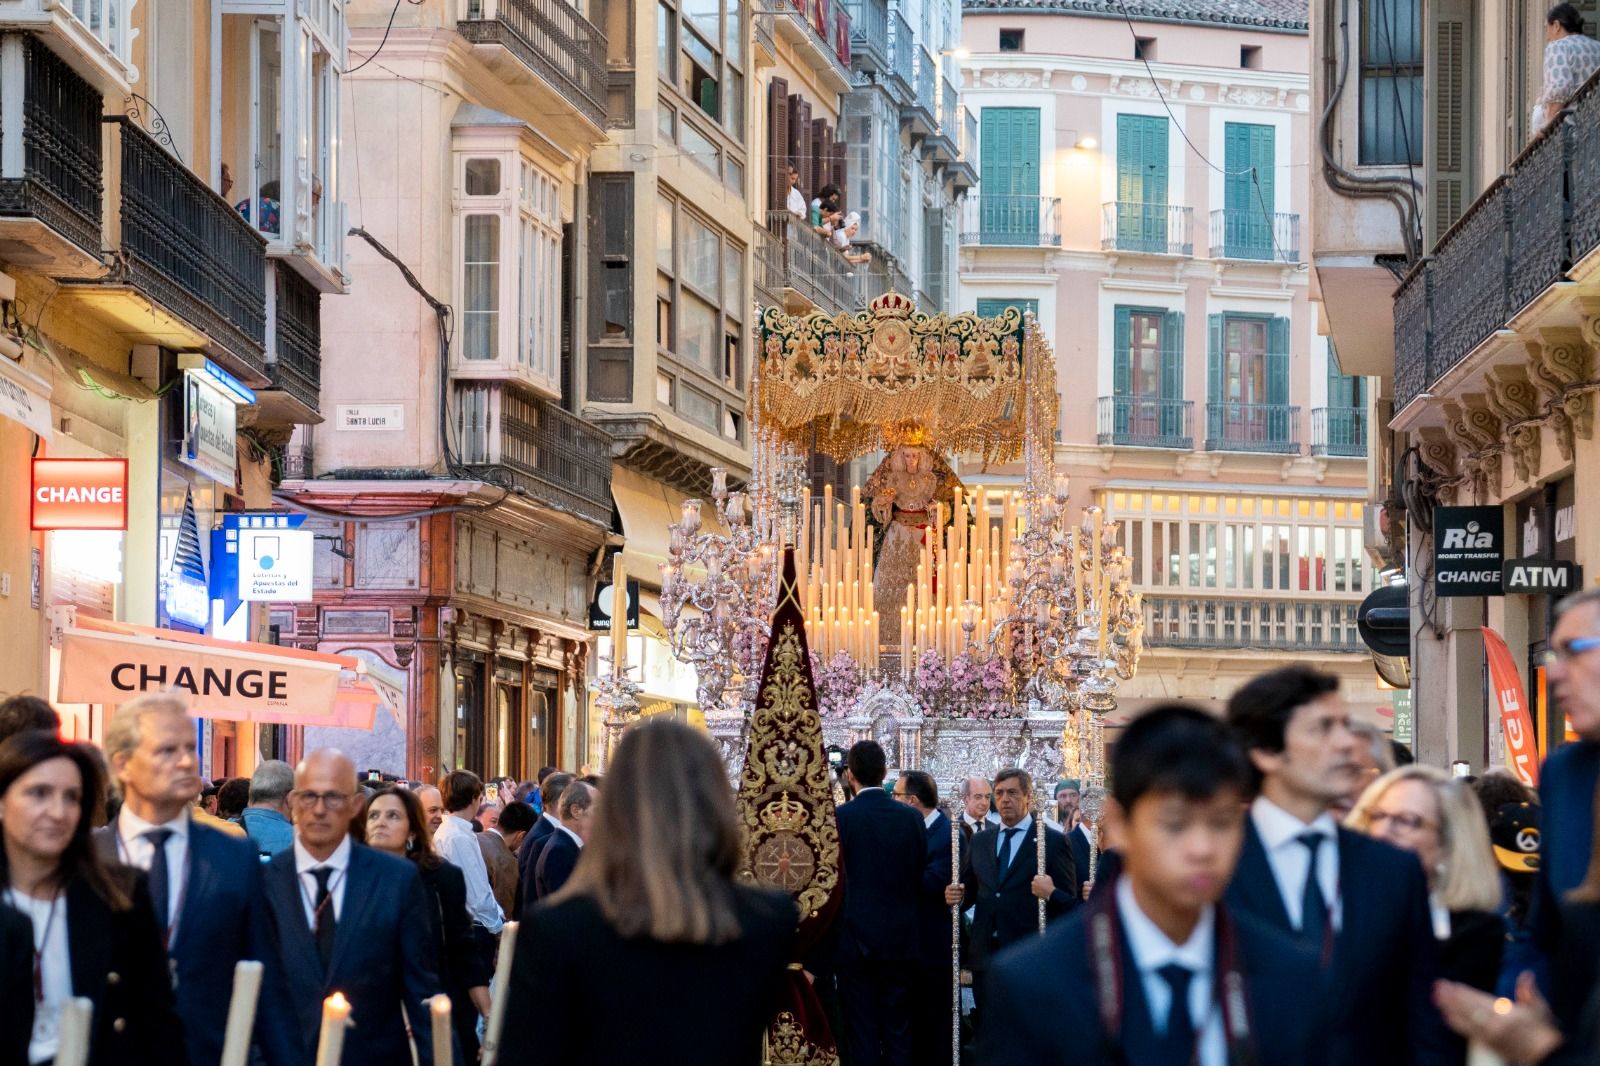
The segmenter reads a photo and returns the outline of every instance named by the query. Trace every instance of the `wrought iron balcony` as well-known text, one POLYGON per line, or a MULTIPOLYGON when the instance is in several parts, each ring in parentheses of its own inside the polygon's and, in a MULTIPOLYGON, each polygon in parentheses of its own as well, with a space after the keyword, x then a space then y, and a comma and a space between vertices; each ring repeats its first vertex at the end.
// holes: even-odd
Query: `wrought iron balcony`
POLYGON ((206 336, 216 346, 258 374, 264 371, 266 312, 266 242, 236 210, 134 122, 122 116, 105 118, 120 142, 120 255, 128 280, 149 299, 206 336))
POLYGON ((463 18, 456 24, 458 32, 473 45, 500 45, 551 87, 595 127, 605 129, 607 110, 607 43, 603 32, 564 0, 464 0, 463 18))
MULTIPOLYGON (((546 400, 530 398, 503 386, 472 386, 476 389, 499 390, 499 426, 464 426, 464 446, 470 458, 487 457, 492 461, 468 463, 469 470, 485 481, 506 485, 540 502, 609 528, 611 517, 611 437, 601 429, 546 400)), ((481 410, 492 413, 494 406, 486 404, 481 410)))
POLYGON ((848 87, 851 58, 851 42, 852 26, 851 15, 841 0, 786 0, 776 0, 771 6, 779 10, 777 25, 778 31, 793 34, 792 41, 805 45, 807 53, 815 57, 807 62, 819 71, 830 71, 844 86, 848 87), (785 6, 791 8, 786 17, 782 10, 785 6))
MULTIPOLYGON (((0 49, 0 95, 16 85, 21 91, 20 122, 6 124, 0 133, 0 236, 17 248, 24 248, 31 264, 56 277, 87 277, 101 273, 103 173, 102 126, 103 96, 38 38, 19 34, 0 49)), ((21 253, 7 256, 21 262, 21 253)))
POLYGON ((843 6, 849 15, 851 28, 850 42, 852 59, 857 70, 870 73, 885 70, 890 66, 889 33, 889 10, 887 0, 843 0, 843 6))
POLYGON ((1367 453, 1367 412, 1364 408, 1337 407, 1333 408, 1317 408, 1312 410, 1312 440, 1311 453, 1316 456, 1345 457, 1364 457, 1367 453))
POLYGON ((1300 450, 1299 428, 1298 424, 1300 409, 1296 406, 1277 404, 1217 403, 1207 403, 1207 428, 1205 445, 1206 451, 1223 451, 1298 454, 1300 450))
POLYGON ((1300 262, 1299 229, 1299 215, 1284 213, 1269 214, 1256 209, 1225 209, 1211 212, 1210 252, 1213 258, 1266 261, 1294 264, 1300 262))
POLYGON ((1098 402, 1098 428, 1097 443, 1102 445, 1193 450, 1192 420, 1194 401, 1134 396, 1102 396, 1098 402))
POLYGON ((804 301, 829 315, 857 309, 862 305, 862 278, 865 268, 849 263, 841 252, 809 226, 795 219, 785 211, 768 213, 768 229, 783 240, 783 287, 794 292, 804 301))
POLYGON ((759 301, 765 305, 773 306, 782 305, 785 282, 785 253, 783 240, 766 227, 755 227, 752 246, 754 265, 754 286, 759 301))
POLYGON ((280 263, 275 268, 275 297, 274 350, 266 368, 272 389, 281 392, 304 407, 309 414, 318 414, 320 401, 320 292, 286 264, 280 263))
POLYGON ((1103 204, 1102 250, 1184 256, 1193 256, 1192 209, 1188 207, 1138 202, 1114 201, 1103 204))
POLYGON ((969 194, 963 200, 963 219, 960 241, 965 245, 1031 247, 1059 247, 1061 243, 1060 216, 1060 201, 1058 197, 969 194))
POLYGON ((1142 595, 1145 622, 1144 641, 1148 647, 1230 650, 1273 650, 1334 653, 1366 651, 1357 629, 1358 601, 1217 598, 1216 592, 1203 596, 1168 596, 1146 588, 1142 595))

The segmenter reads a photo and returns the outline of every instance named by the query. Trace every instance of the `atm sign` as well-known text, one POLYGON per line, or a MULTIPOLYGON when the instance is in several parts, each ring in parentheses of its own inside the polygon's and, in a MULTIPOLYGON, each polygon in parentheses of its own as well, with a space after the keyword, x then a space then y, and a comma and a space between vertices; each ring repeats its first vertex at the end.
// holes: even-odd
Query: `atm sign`
POLYGON ((128 464, 126 459, 63 459, 37 458, 32 461, 31 504, 31 529, 39 530, 126 530, 128 522, 127 486, 128 482, 128 464))

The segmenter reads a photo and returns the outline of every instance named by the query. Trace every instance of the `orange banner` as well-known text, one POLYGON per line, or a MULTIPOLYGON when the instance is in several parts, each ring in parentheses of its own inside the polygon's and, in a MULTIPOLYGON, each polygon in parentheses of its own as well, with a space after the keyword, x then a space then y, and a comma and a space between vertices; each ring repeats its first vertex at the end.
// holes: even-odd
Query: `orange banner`
POLYGON ((1514 660, 1503 638, 1490 627, 1482 627, 1489 674, 1489 685, 1499 709, 1505 744, 1507 765, 1524 784, 1533 787, 1538 785, 1539 761, 1536 741, 1521 682, 1514 660))
POLYGON ((274 646, 238 642, 228 646, 219 641, 202 644, 125 633, 69 628, 62 633, 58 699, 66 703, 119 704, 145 692, 176 692, 187 696, 195 716, 247 721, 254 715, 266 720, 328 719, 335 714, 340 693, 341 663, 337 657, 306 658, 306 653, 284 655, 274 646))

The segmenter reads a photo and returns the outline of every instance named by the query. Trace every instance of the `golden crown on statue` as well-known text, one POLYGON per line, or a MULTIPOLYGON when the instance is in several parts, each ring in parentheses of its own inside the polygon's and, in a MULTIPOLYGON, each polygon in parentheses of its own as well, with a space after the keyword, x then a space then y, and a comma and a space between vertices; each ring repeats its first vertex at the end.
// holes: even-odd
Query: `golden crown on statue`
POLYGON ((763 827, 772 832, 798 832, 806 826, 809 820, 809 812, 805 806, 793 798, 786 790, 779 801, 763 806, 759 816, 763 827))
POLYGON ((890 317, 897 318, 909 318, 916 310, 915 302, 911 299, 894 292, 888 292, 872 300, 868 306, 872 316, 880 318, 890 317))

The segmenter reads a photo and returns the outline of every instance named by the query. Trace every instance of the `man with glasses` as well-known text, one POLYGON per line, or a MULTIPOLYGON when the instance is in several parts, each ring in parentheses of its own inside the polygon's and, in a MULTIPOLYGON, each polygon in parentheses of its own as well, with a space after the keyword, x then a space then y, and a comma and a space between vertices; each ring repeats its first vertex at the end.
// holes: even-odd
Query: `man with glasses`
POLYGON ((283 971, 294 976, 289 987, 291 1012, 287 1021, 274 1017, 268 1024, 291 1028, 298 1041, 297 1062, 310 1062, 316 1051, 323 1000, 337 990, 348 1000, 360 1037, 346 1040, 342 1062, 349 1066, 388 1066, 413 1060, 405 1018, 416 1024, 415 1050, 419 1066, 433 1066, 432 1041, 426 1037, 427 1000, 441 991, 427 900, 415 864, 351 842, 349 825, 356 806, 357 778, 353 762, 340 751, 324 749, 309 754, 296 769, 294 791, 289 794, 296 840, 264 867, 276 954, 283 971))
POLYGON ((1530 918, 1536 944, 1549 953, 1560 937, 1560 900, 1583 880, 1590 861, 1594 822, 1594 796, 1600 780, 1600 590, 1591 589, 1566 598, 1557 608, 1557 621, 1544 657, 1548 690, 1579 741, 1554 748, 1545 760, 1539 782, 1542 816, 1539 872, 1530 918))

